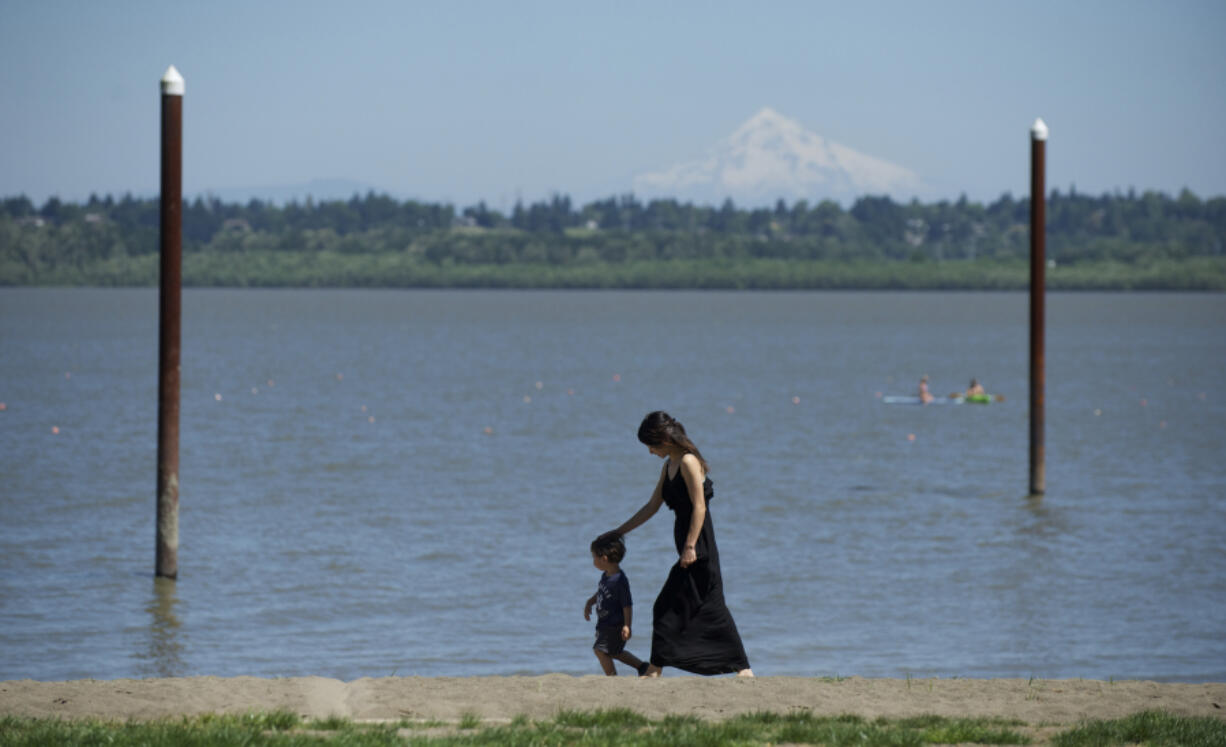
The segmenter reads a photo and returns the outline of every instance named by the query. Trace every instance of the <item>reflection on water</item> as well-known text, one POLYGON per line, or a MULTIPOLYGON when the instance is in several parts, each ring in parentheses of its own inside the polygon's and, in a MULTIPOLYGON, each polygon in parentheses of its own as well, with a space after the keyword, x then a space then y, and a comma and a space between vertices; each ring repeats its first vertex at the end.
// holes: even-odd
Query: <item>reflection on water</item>
POLYGON ((1027 511, 1033 519, 1033 523, 1023 528, 1023 531, 1028 531, 1040 534, 1044 533, 1046 529, 1050 528, 1053 520, 1051 515, 1044 503, 1042 494, 1029 494, 1024 498, 1027 511))
POLYGON ((145 608, 150 617, 148 632, 148 650, 145 657, 150 674, 161 677, 181 676, 187 672, 182 658, 183 646, 180 636, 181 623, 176 613, 176 607, 178 603, 177 586, 175 581, 160 577, 154 579, 151 598, 145 608))

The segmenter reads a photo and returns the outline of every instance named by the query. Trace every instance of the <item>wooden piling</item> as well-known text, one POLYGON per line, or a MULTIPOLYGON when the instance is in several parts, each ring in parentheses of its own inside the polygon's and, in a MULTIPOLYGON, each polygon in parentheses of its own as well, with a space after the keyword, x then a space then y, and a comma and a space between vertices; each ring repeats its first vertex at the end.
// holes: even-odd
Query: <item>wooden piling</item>
POLYGON ((1044 430, 1045 389, 1045 145, 1048 135, 1048 128, 1041 118, 1036 119, 1031 129, 1030 261, 1030 355, 1029 388, 1030 397, 1029 486, 1031 495, 1042 495, 1045 491, 1045 453, 1044 430))
POLYGON ((156 576, 176 580, 178 572, 179 444, 181 320, 182 150, 182 101, 185 87, 183 79, 172 64, 161 79, 160 265, 157 484, 156 530, 156 576))

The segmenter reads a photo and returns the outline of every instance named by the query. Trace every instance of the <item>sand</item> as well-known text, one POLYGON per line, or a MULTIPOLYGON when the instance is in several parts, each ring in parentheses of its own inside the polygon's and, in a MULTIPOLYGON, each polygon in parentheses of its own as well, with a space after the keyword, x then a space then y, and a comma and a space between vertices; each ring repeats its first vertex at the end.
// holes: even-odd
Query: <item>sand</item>
POLYGON ((751 711, 806 709, 821 715, 857 714, 868 718, 922 715, 1002 717, 1037 725, 1071 725, 1086 719, 1116 718, 1149 709, 1226 719, 1226 683, 1189 684, 1142 681, 983 679, 902 679, 763 677, 754 679, 677 677, 648 680, 552 674, 537 676, 491 677, 411 677, 365 678, 347 682, 321 677, 264 678, 250 677, 200 677, 134 680, 0 681, 0 715, 71 718, 148 719, 210 713, 286 710, 311 718, 338 716, 359 720, 457 720, 469 713, 489 722, 506 721, 520 714, 544 720, 563 710, 627 707, 654 719, 673 713, 716 720, 751 711))

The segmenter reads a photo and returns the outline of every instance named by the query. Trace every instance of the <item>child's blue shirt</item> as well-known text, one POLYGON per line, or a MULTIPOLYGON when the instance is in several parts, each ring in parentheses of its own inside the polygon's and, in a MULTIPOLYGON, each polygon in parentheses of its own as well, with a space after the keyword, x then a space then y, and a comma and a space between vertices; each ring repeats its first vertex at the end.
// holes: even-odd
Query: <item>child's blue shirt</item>
POLYGON ((596 628, 616 627, 620 628, 625 624, 623 608, 632 606, 632 600, 629 583, 625 573, 620 572, 608 576, 601 574, 596 595, 595 608, 597 615, 596 628))

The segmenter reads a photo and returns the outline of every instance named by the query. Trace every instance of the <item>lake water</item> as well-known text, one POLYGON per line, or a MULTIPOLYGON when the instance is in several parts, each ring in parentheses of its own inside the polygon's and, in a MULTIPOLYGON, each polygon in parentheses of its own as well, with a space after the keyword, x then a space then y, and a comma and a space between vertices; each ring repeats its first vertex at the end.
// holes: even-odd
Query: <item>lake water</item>
MULTIPOLYGON (((1028 498, 1027 295, 1020 293, 517 292, 362 290, 191 290, 184 292, 181 439, 181 541, 178 582, 153 580, 156 446, 157 293, 151 289, 0 289, 0 678, 72 679, 191 675, 439 676, 599 672, 581 607, 598 580, 587 549, 591 538, 628 518, 651 494, 661 463, 634 439, 642 415, 663 407, 682 420, 710 463, 728 599, 756 673, 763 675, 935 676, 1226 681, 1226 295, 1056 294, 1048 297, 1047 494, 1028 498), (880 394, 912 394, 922 373, 940 395, 964 388, 972 375, 1006 399, 988 406, 888 406, 880 394)), ((666 509, 629 537, 625 568, 639 606, 631 652, 649 655, 651 603, 673 560, 670 512, 666 509)))

